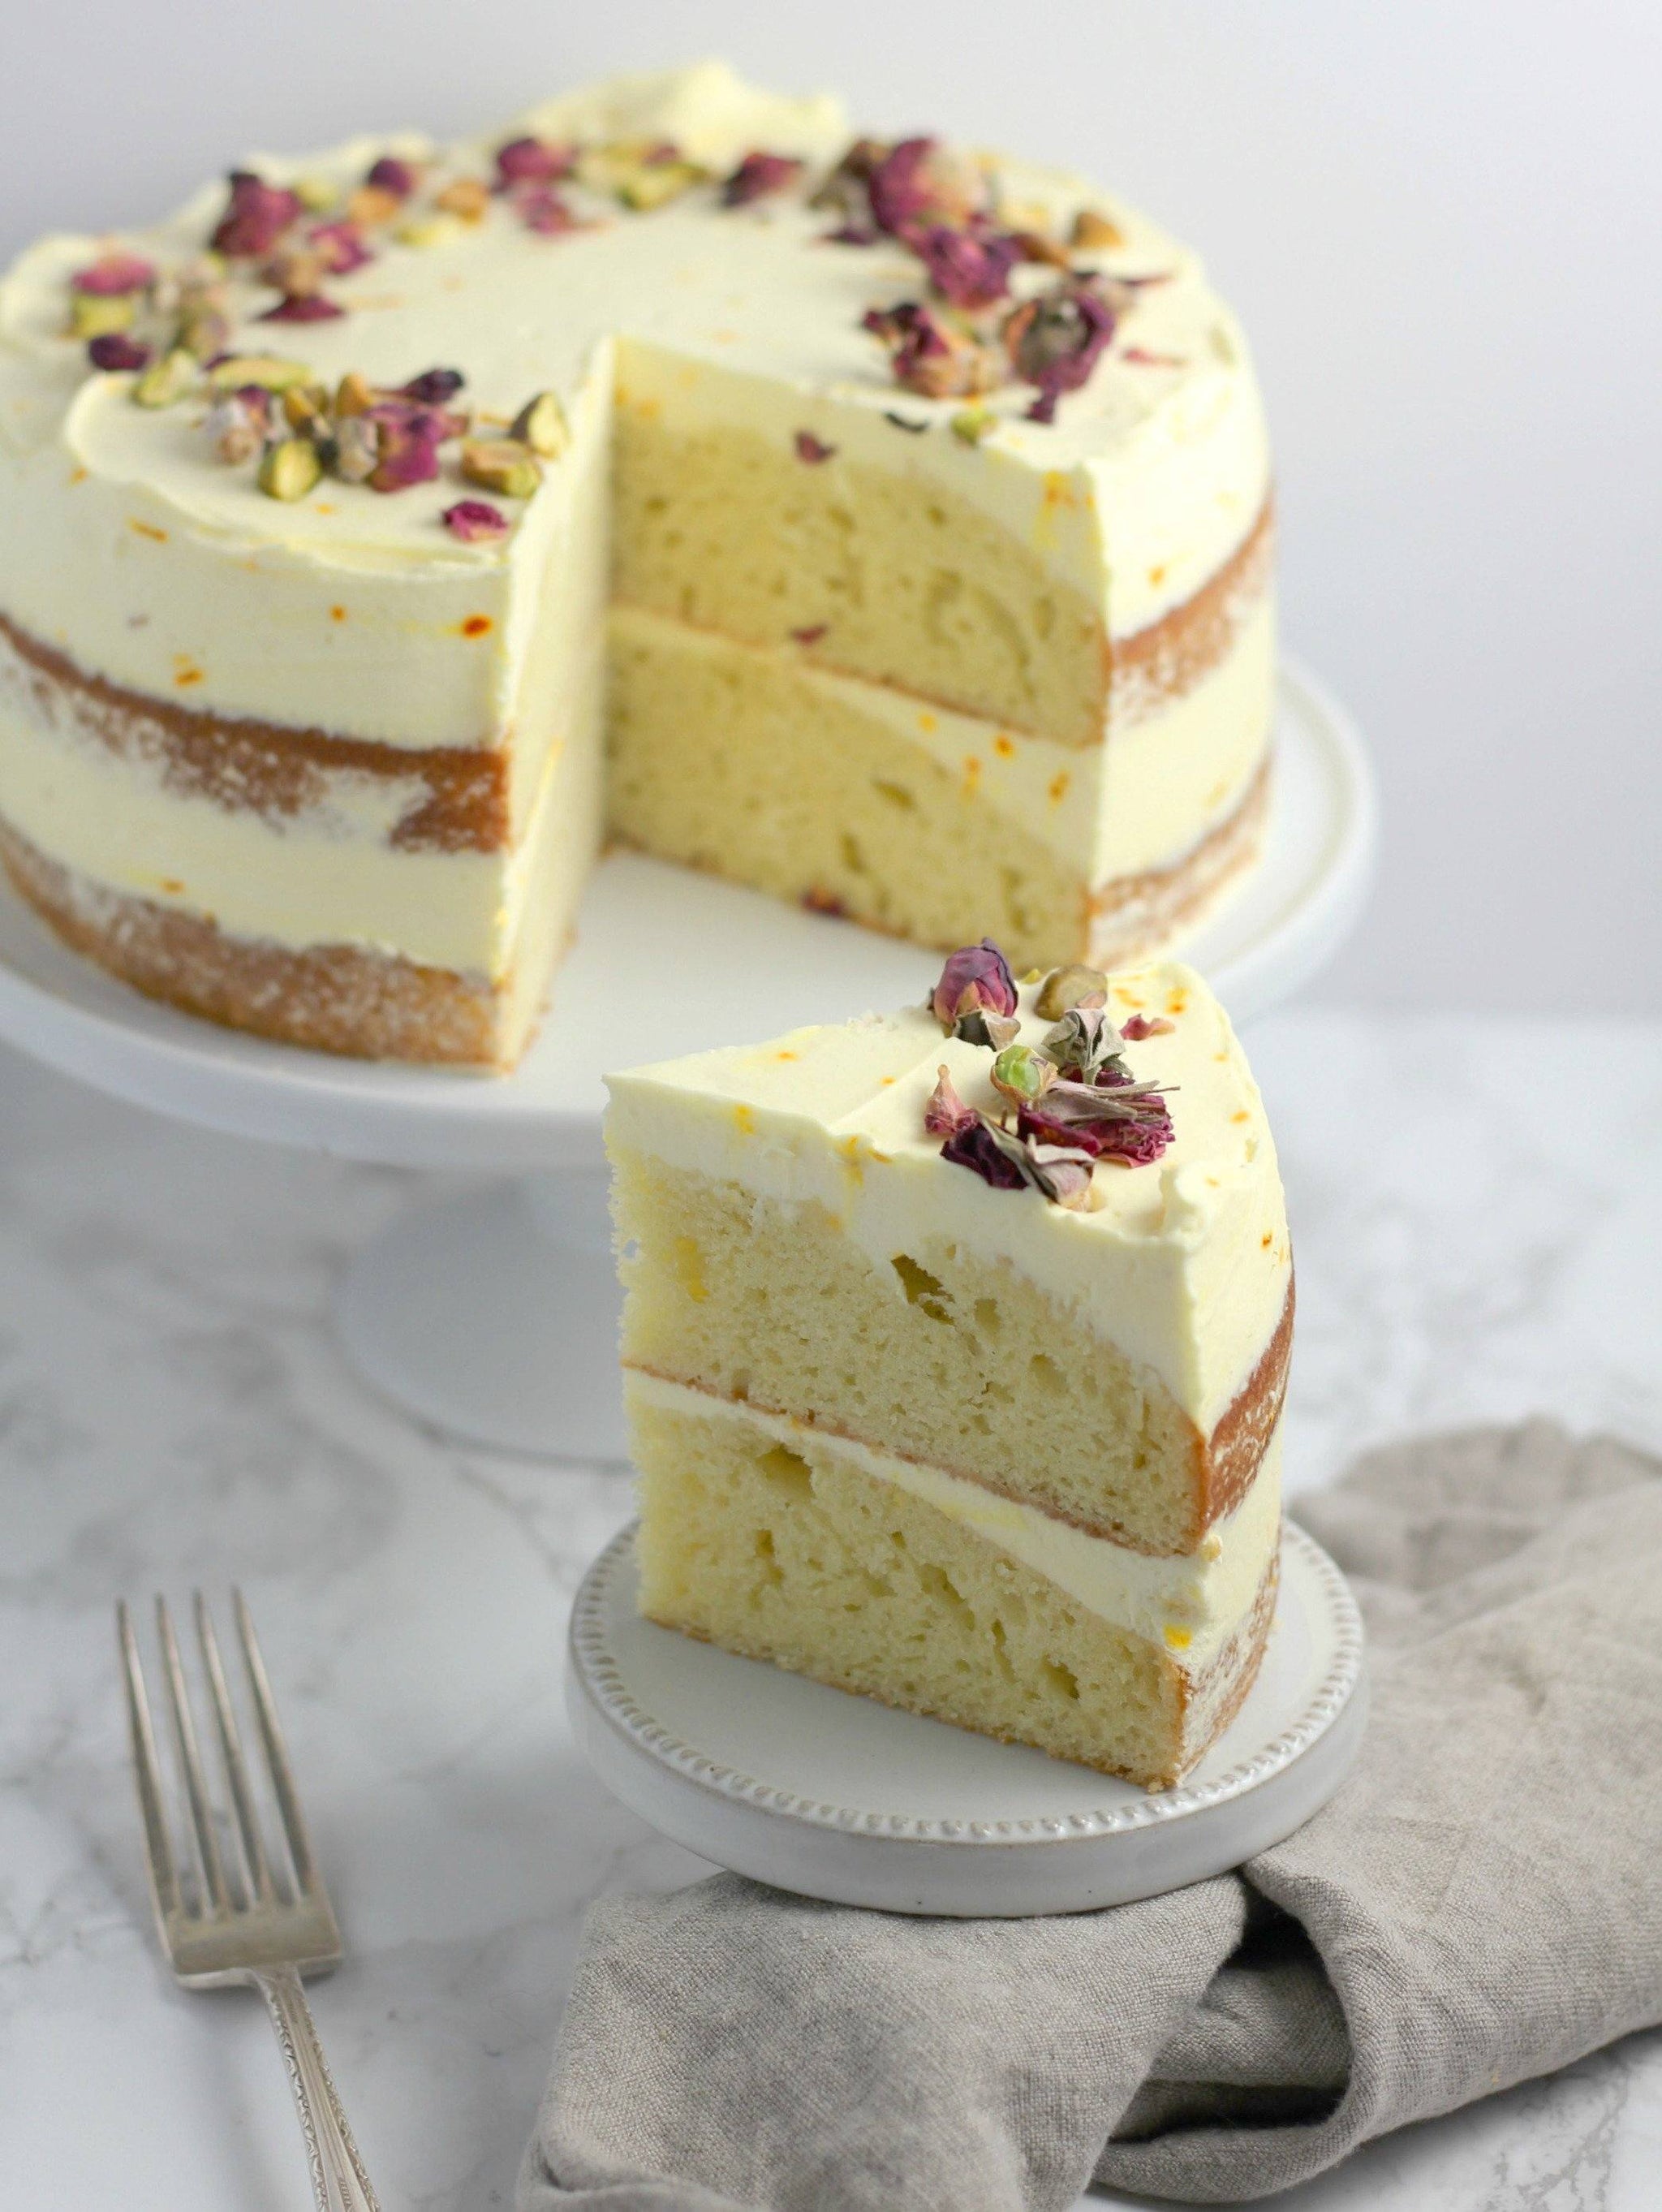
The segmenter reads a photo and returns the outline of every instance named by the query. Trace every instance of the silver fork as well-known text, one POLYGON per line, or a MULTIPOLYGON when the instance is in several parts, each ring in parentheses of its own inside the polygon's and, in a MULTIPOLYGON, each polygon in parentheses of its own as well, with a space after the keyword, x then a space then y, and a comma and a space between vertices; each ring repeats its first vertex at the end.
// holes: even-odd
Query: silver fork
POLYGON ((118 1606, 118 1626, 153 1903, 161 1943, 178 1982, 191 1990, 252 1984, 264 1996, 280 2041, 305 2141, 318 2212, 379 2212, 327 2066, 302 1989, 302 1974, 331 1970, 343 1956, 340 1933, 311 1849, 264 1662, 241 1593, 233 1592, 235 1619, 270 1796, 276 1807, 282 1845, 268 1850, 211 1616, 199 1591, 194 1598, 195 1623, 230 1802, 230 1818, 209 1795, 179 1648, 165 1600, 156 1600, 157 1632, 187 1816, 185 1852, 175 1854, 167 1818, 162 1774, 136 1637, 125 1603, 118 1606))

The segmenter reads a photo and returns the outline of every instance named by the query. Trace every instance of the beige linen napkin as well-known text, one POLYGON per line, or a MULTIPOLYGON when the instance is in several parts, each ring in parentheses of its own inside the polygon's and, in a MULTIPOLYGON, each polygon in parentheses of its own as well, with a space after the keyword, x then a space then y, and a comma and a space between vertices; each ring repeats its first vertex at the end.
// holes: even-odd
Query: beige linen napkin
POLYGON ((1085 1916, 1013 1922, 919 1920, 813 1903, 724 1875, 668 1897, 610 1899, 593 1911, 544 2106, 520 2177, 519 2212, 1005 2212, 1071 2206, 1090 2179, 1191 2203, 1249 2200, 1319 2172, 1367 2139, 1560 2066, 1662 2015, 1662 1465, 1610 1440, 1576 1441, 1538 1420, 1519 1429, 1424 1438, 1374 1454, 1298 1515, 1350 1574, 1370 1625, 1374 1701, 1359 1769, 1334 1801, 1295 1835, 1233 1874, 1145 1902, 1085 1916))

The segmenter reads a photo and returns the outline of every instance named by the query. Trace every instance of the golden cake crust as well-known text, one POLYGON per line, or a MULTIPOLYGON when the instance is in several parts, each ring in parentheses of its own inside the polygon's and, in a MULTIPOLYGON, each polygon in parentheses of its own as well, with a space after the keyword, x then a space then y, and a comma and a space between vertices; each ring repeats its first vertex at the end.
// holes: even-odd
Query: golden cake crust
POLYGON ((146 995, 233 1029, 343 1055, 486 1067, 495 1062, 498 999, 488 982, 352 945, 324 945, 300 951, 227 936, 207 919, 94 884, 44 856, 9 826, 0 822, 0 860, 18 892, 65 942, 146 995))

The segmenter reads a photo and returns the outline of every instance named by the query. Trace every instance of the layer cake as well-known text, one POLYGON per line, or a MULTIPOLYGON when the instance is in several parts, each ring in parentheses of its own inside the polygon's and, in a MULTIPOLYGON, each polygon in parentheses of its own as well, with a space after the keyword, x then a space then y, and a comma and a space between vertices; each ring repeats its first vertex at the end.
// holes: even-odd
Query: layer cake
POLYGON ((1273 659, 1268 447, 1246 343, 1192 254, 1123 204, 1069 175, 924 139, 854 140, 835 101, 773 98, 709 64, 562 96, 478 142, 365 138, 307 158, 259 156, 152 228, 42 240, 0 282, 0 849, 19 887, 69 939, 142 988, 226 1023, 338 1051, 506 1066, 532 1030, 592 860, 606 836, 943 947, 992 930, 1021 962, 1123 959, 1171 940, 1251 861, 1265 808, 1273 659))
POLYGON ((1160 1787, 1188 1770, 1224 1726, 1253 1680, 1273 1612, 1279 1539, 1279 1425, 1293 1328, 1293 1267, 1275 1152, 1258 1091, 1224 1014, 1193 970, 1170 962, 1101 977, 1077 967, 1016 989, 991 945, 955 954, 931 1006, 615 1075, 606 1129, 627 1295, 622 1346, 628 1419, 640 1480, 641 1608, 664 1625, 895 1704, 1160 1787))

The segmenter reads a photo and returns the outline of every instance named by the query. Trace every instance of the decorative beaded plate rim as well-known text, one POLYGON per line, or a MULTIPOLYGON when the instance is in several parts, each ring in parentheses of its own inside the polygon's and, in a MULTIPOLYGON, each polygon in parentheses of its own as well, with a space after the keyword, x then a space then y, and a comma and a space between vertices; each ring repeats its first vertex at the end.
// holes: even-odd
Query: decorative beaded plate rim
POLYGON ((638 1703, 612 1653, 604 1629, 613 1583, 631 1561, 638 1522, 630 1522, 598 1555, 584 1577, 574 1601, 568 1638, 571 1663, 600 1717, 655 1760, 711 1793, 813 1827, 920 1843, 977 1846, 1033 1845, 1110 1836, 1182 1819, 1243 1796, 1282 1772, 1325 1735, 1343 1712, 1361 1679, 1364 1642, 1360 1612, 1342 1572, 1313 1539, 1291 1522, 1283 1522, 1283 1548, 1312 1574, 1325 1610, 1333 1647, 1327 1668, 1297 1720, 1222 1774, 1177 1785, 1124 1803, 1051 1816, 981 1821, 870 1811, 805 1798, 708 1755, 664 1726, 638 1703))

